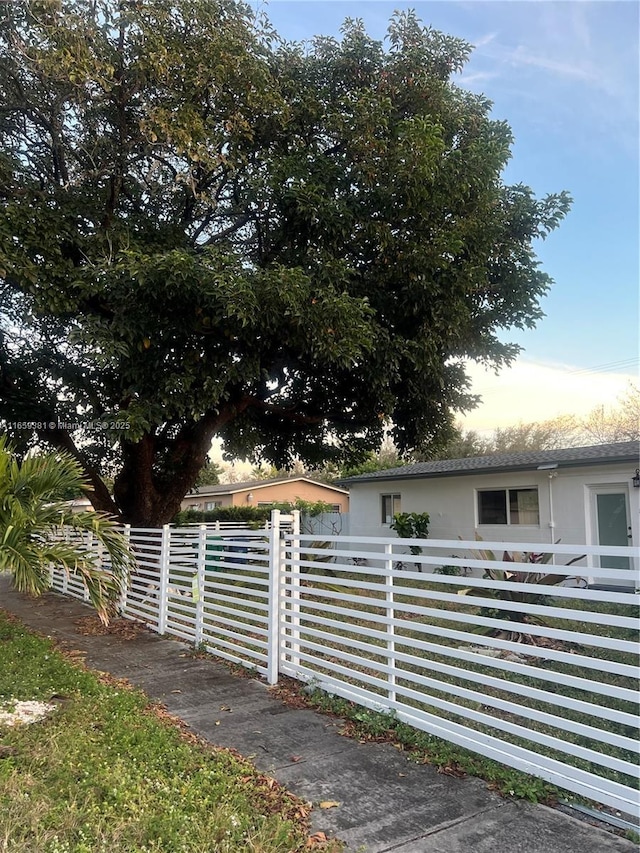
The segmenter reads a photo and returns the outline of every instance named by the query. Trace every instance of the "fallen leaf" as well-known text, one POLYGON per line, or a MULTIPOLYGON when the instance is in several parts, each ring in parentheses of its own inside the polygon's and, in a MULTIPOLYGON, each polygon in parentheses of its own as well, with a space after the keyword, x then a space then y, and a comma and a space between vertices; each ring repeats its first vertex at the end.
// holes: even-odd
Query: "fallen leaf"
POLYGON ((308 837, 306 848, 310 848, 320 844, 325 844, 328 839, 324 832, 319 831, 308 837))
POLYGON ((183 692, 179 689, 175 689, 170 692, 173 694, 179 694, 183 692))
POLYGON ((219 721, 215 721, 215 725, 218 726, 220 725, 220 721, 218 720, 219 721))
POLYGON ((220 708, 220 711, 230 712, 232 711, 231 707, 222 705, 220 708))
POLYGON ((336 807, 340 807, 341 803, 337 801, 323 801, 319 803, 319 807, 323 809, 328 809, 336 807))
POLYGON ((403 773, 398 773, 399 777, 406 777, 407 774, 403 773))
POLYGON ((455 765, 446 765, 444 766, 440 766, 437 768, 437 772, 444 775, 449 775, 458 778, 465 778, 467 773, 455 765))
POLYGON ((302 760, 302 756, 298 755, 292 755, 290 758, 291 761, 295 763, 300 762, 298 761, 302 760))

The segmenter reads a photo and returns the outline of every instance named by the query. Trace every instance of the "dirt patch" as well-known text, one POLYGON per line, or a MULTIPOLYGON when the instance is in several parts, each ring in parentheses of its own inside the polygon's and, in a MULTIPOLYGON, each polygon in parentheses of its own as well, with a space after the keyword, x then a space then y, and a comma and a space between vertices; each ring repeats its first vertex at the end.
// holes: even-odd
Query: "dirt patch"
POLYGON ((89 615, 74 621, 77 633, 86 636, 116 636, 125 640, 134 640, 141 636, 149 633, 149 629, 142 623, 122 618, 112 619, 108 625, 104 625, 96 615, 89 615))

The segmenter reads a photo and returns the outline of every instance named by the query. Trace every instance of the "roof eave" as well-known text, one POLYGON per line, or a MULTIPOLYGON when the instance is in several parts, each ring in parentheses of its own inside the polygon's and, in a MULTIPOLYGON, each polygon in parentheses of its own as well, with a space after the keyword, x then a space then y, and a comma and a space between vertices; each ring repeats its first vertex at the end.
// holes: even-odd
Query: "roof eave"
MULTIPOLYGON (((402 480, 431 479, 477 475, 484 475, 506 473, 517 473, 523 471, 534 471, 541 470, 540 465, 546 463, 515 463, 517 464, 482 468, 462 469, 434 472, 397 473, 392 475, 384 474, 377 476, 367 476, 360 478, 340 480, 350 487, 363 483, 390 482, 402 480)), ((633 455, 625 455, 624 457, 614 458, 571 460, 558 461, 555 470, 580 467, 591 467, 596 465, 637 463, 638 459, 633 455)))
POLYGON ((348 495, 348 490, 332 484, 326 484, 304 477, 294 477, 292 478, 281 478, 276 480, 260 481, 238 484, 238 488, 224 488, 227 486, 233 486, 236 484, 212 484, 210 489, 205 486, 198 488, 204 491, 198 491, 196 495, 189 495, 189 497, 213 497, 219 495, 231 495, 254 490, 277 486, 289 483, 303 482, 334 491, 344 495, 348 495), (222 490, 219 486, 223 486, 222 490))

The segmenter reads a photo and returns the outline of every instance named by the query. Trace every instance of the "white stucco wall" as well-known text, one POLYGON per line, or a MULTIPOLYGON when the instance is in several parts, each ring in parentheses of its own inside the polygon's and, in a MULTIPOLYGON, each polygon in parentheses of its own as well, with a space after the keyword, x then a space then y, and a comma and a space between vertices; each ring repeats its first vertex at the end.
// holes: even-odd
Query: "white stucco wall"
POLYGON ((547 471, 533 470, 529 472, 479 474, 410 480, 397 480, 352 484, 350 490, 350 535, 389 536, 389 527, 381 522, 381 495, 386 494, 400 494, 402 512, 429 512, 431 518, 430 539, 474 539, 476 531, 484 540, 547 543, 561 539, 564 544, 597 544, 594 522, 594 494, 597 487, 616 486, 628 494, 632 537, 628 544, 639 544, 638 501, 640 490, 632 487, 631 478, 634 473, 630 464, 619 464, 565 468, 559 467, 551 479, 547 471), (538 486, 540 519, 539 525, 477 525, 476 490, 492 488, 524 488, 538 486), (551 527, 549 492, 551 487, 554 528, 551 527))

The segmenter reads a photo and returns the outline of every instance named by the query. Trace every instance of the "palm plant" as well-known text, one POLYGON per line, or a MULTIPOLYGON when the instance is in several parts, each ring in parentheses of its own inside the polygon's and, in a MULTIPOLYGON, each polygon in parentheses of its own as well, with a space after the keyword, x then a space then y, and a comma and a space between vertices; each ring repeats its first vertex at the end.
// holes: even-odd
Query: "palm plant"
POLYGON ((86 585, 89 597, 101 620, 106 624, 113 613, 122 588, 134 561, 126 540, 118 531, 117 526, 103 514, 85 511, 74 513, 65 499, 69 494, 78 493, 86 486, 80 466, 72 457, 59 453, 27 456, 20 462, 5 435, 0 437, 0 572, 11 572, 14 586, 21 592, 37 596, 49 589, 51 584, 50 565, 60 566, 67 572, 80 576, 86 585), (96 551, 83 543, 82 536, 101 543, 108 556, 109 568, 103 567, 96 551))
MULTIPOLYGON (((534 591, 530 592, 503 588, 483 590, 483 594, 497 601, 507 602, 512 606, 496 608, 486 607, 480 609, 479 615, 483 617, 502 619, 513 624, 512 630, 499 630, 495 628, 479 626, 474 632, 511 641, 535 644, 535 640, 524 629, 525 624, 544 624, 542 619, 522 610, 518 605, 525 604, 547 604, 548 596, 534 591)), ((541 586, 558 586, 573 576, 569 574, 553 574, 520 570, 514 565, 514 571, 493 568, 486 566, 483 578, 501 582, 511 582, 515 584, 532 584, 537 588, 541 586)), ((511 553, 505 550, 501 561, 515 564, 544 565, 552 561, 552 553, 515 552, 511 553)), ((483 549, 470 552, 474 559, 487 562, 499 559, 493 551, 483 549)), ((568 567, 583 559, 585 554, 569 560, 564 566, 568 567)), ((482 541, 482 537, 476 533, 476 540, 482 541)), ((465 589, 461 593, 468 594, 471 590, 465 589)))

